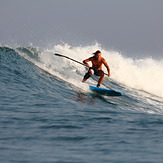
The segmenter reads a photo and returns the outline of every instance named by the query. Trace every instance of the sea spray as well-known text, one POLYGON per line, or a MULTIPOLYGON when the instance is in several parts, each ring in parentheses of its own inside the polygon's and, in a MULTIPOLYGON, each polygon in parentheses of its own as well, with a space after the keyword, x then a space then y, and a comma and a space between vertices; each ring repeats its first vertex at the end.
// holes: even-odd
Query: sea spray
MULTIPOLYGON (((71 47, 70 45, 64 44, 66 45, 57 45, 53 47, 55 48, 45 50, 42 54, 41 59, 42 57, 44 62, 45 61, 48 53, 50 56, 48 57, 52 57, 54 58, 50 61, 46 61, 52 66, 55 61, 57 71, 61 71, 62 68, 66 68, 66 72, 71 71, 71 75, 67 78, 70 78, 76 76, 73 74, 77 71, 80 72, 80 75, 83 75, 85 71, 84 67, 78 64, 63 58, 57 58, 54 56, 52 56, 55 52, 63 54, 73 58, 81 62, 83 60, 93 55, 92 54, 92 53, 99 49, 102 53, 102 56, 105 58, 109 65, 111 70, 111 78, 116 81, 127 86, 135 89, 142 90, 148 92, 157 96, 163 97, 163 60, 158 61, 151 58, 137 59, 130 58, 125 56, 119 52, 106 50, 104 49, 98 44, 87 46, 71 47), (59 66, 58 64, 59 61, 59 66)), ((103 67, 104 71, 107 73, 106 69, 107 68, 103 67)))
MULTIPOLYGON (((79 64, 65 58, 55 56, 54 53, 59 53, 72 58, 80 62, 87 58, 91 57, 96 50, 100 50, 102 52, 102 56, 105 58, 109 65, 111 70, 111 75, 110 79, 111 79, 126 86, 137 90, 141 90, 157 96, 163 97, 163 60, 155 60, 151 58, 138 59, 130 58, 119 52, 110 50, 103 49, 100 44, 96 43, 97 44, 86 46, 78 46, 74 47, 67 44, 56 45, 52 48, 42 50, 42 51, 37 54, 39 59, 35 60, 32 58, 29 59, 36 65, 61 79, 66 81, 77 87, 88 87, 88 85, 81 83, 82 78, 86 71, 87 71, 85 67, 79 64)), ((86 82, 92 85, 96 84, 97 80, 91 78, 86 82)), ((106 68, 102 67, 106 74, 107 73, 106 68)))

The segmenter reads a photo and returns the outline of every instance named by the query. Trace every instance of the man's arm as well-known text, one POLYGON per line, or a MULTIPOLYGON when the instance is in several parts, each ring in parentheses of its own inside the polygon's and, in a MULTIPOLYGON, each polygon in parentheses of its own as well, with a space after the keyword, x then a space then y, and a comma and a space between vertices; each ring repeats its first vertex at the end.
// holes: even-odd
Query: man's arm
POLYGON ((91 67, 87 62, 91 61, 91 58, 90 58, 83 60, 83 62, 89 69, 91 67))
POLYGON ((92 67, 86 62, 92 61, 92 57, 91 57, 87 59, 82 62, 89 68, 89 72, 93 74, 93 72, 90 68, 92 67))
POLYGON ((108 76, 110 76, 110 66, 109 68, 108 64, 105 59, 103 59, 103 63, 107 69, 108 73, 108 76))

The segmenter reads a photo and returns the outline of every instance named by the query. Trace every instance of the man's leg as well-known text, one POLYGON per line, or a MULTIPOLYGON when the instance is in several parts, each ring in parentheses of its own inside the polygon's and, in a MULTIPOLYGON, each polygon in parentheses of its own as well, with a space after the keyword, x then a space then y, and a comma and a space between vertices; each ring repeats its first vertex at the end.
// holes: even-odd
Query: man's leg
POLYGON ((101 84, 104 79, 104 72, 101 70, 100 70, 96 72, 96 75, 101 77, 99 78, 98 82, 97 87, 100 87, 101 84))
POLYGON ((88 71, 85 75, 82 81, 84 83, 91 75, 92 77, 92 73, 88 71))

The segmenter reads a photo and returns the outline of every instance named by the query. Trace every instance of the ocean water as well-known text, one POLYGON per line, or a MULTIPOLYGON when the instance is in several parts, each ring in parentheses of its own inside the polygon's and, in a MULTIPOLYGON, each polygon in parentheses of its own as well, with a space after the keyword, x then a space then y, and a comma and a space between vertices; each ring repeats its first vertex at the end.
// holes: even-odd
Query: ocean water
POLYGON ((104 50, 101 46, 97 44, 84 47, 73 47, 66 45, 56 45, 52 48, 42 49, 33 46, 25 47, 0 47, 0 147, 0 162, 4 163, 163 163, 163 60, 155 60, 151 58, 139 59, 128 58, 118 52, 104 50), (94 94, 89 89, 89 85, 96 85, 98 79, 94 76, 85 83, 81 83, 82 78, 86 71, 85 67, 68 59, 53 55, 59 53, 67 56, 82 62, 83 59, 87 58, 97 49, 101 50, 111 69, 111 77, 105 77, 102 87, 114 89, 120 91, 125 95, 118 97, 111 97, 94 94))

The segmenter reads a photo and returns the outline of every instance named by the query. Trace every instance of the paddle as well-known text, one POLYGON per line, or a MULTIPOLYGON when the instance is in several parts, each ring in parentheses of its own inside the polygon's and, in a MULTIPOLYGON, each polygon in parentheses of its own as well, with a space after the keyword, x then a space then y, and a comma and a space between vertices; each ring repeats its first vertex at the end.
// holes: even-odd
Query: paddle
MULTIPOLYGON (((71 58, 57 53, 53 54, 60 57, 63 57, 71 60, 82 65, 86 67, 86 65, 85 64, 71 58)), ((103 74, 108 75, 106 73, 103 74)))
POLYGON ((60 54, 55 53, 56 56, 58 56, 66 58, 71 60, 82 65, 87 66, 85 64, 71 58, 60 54))

